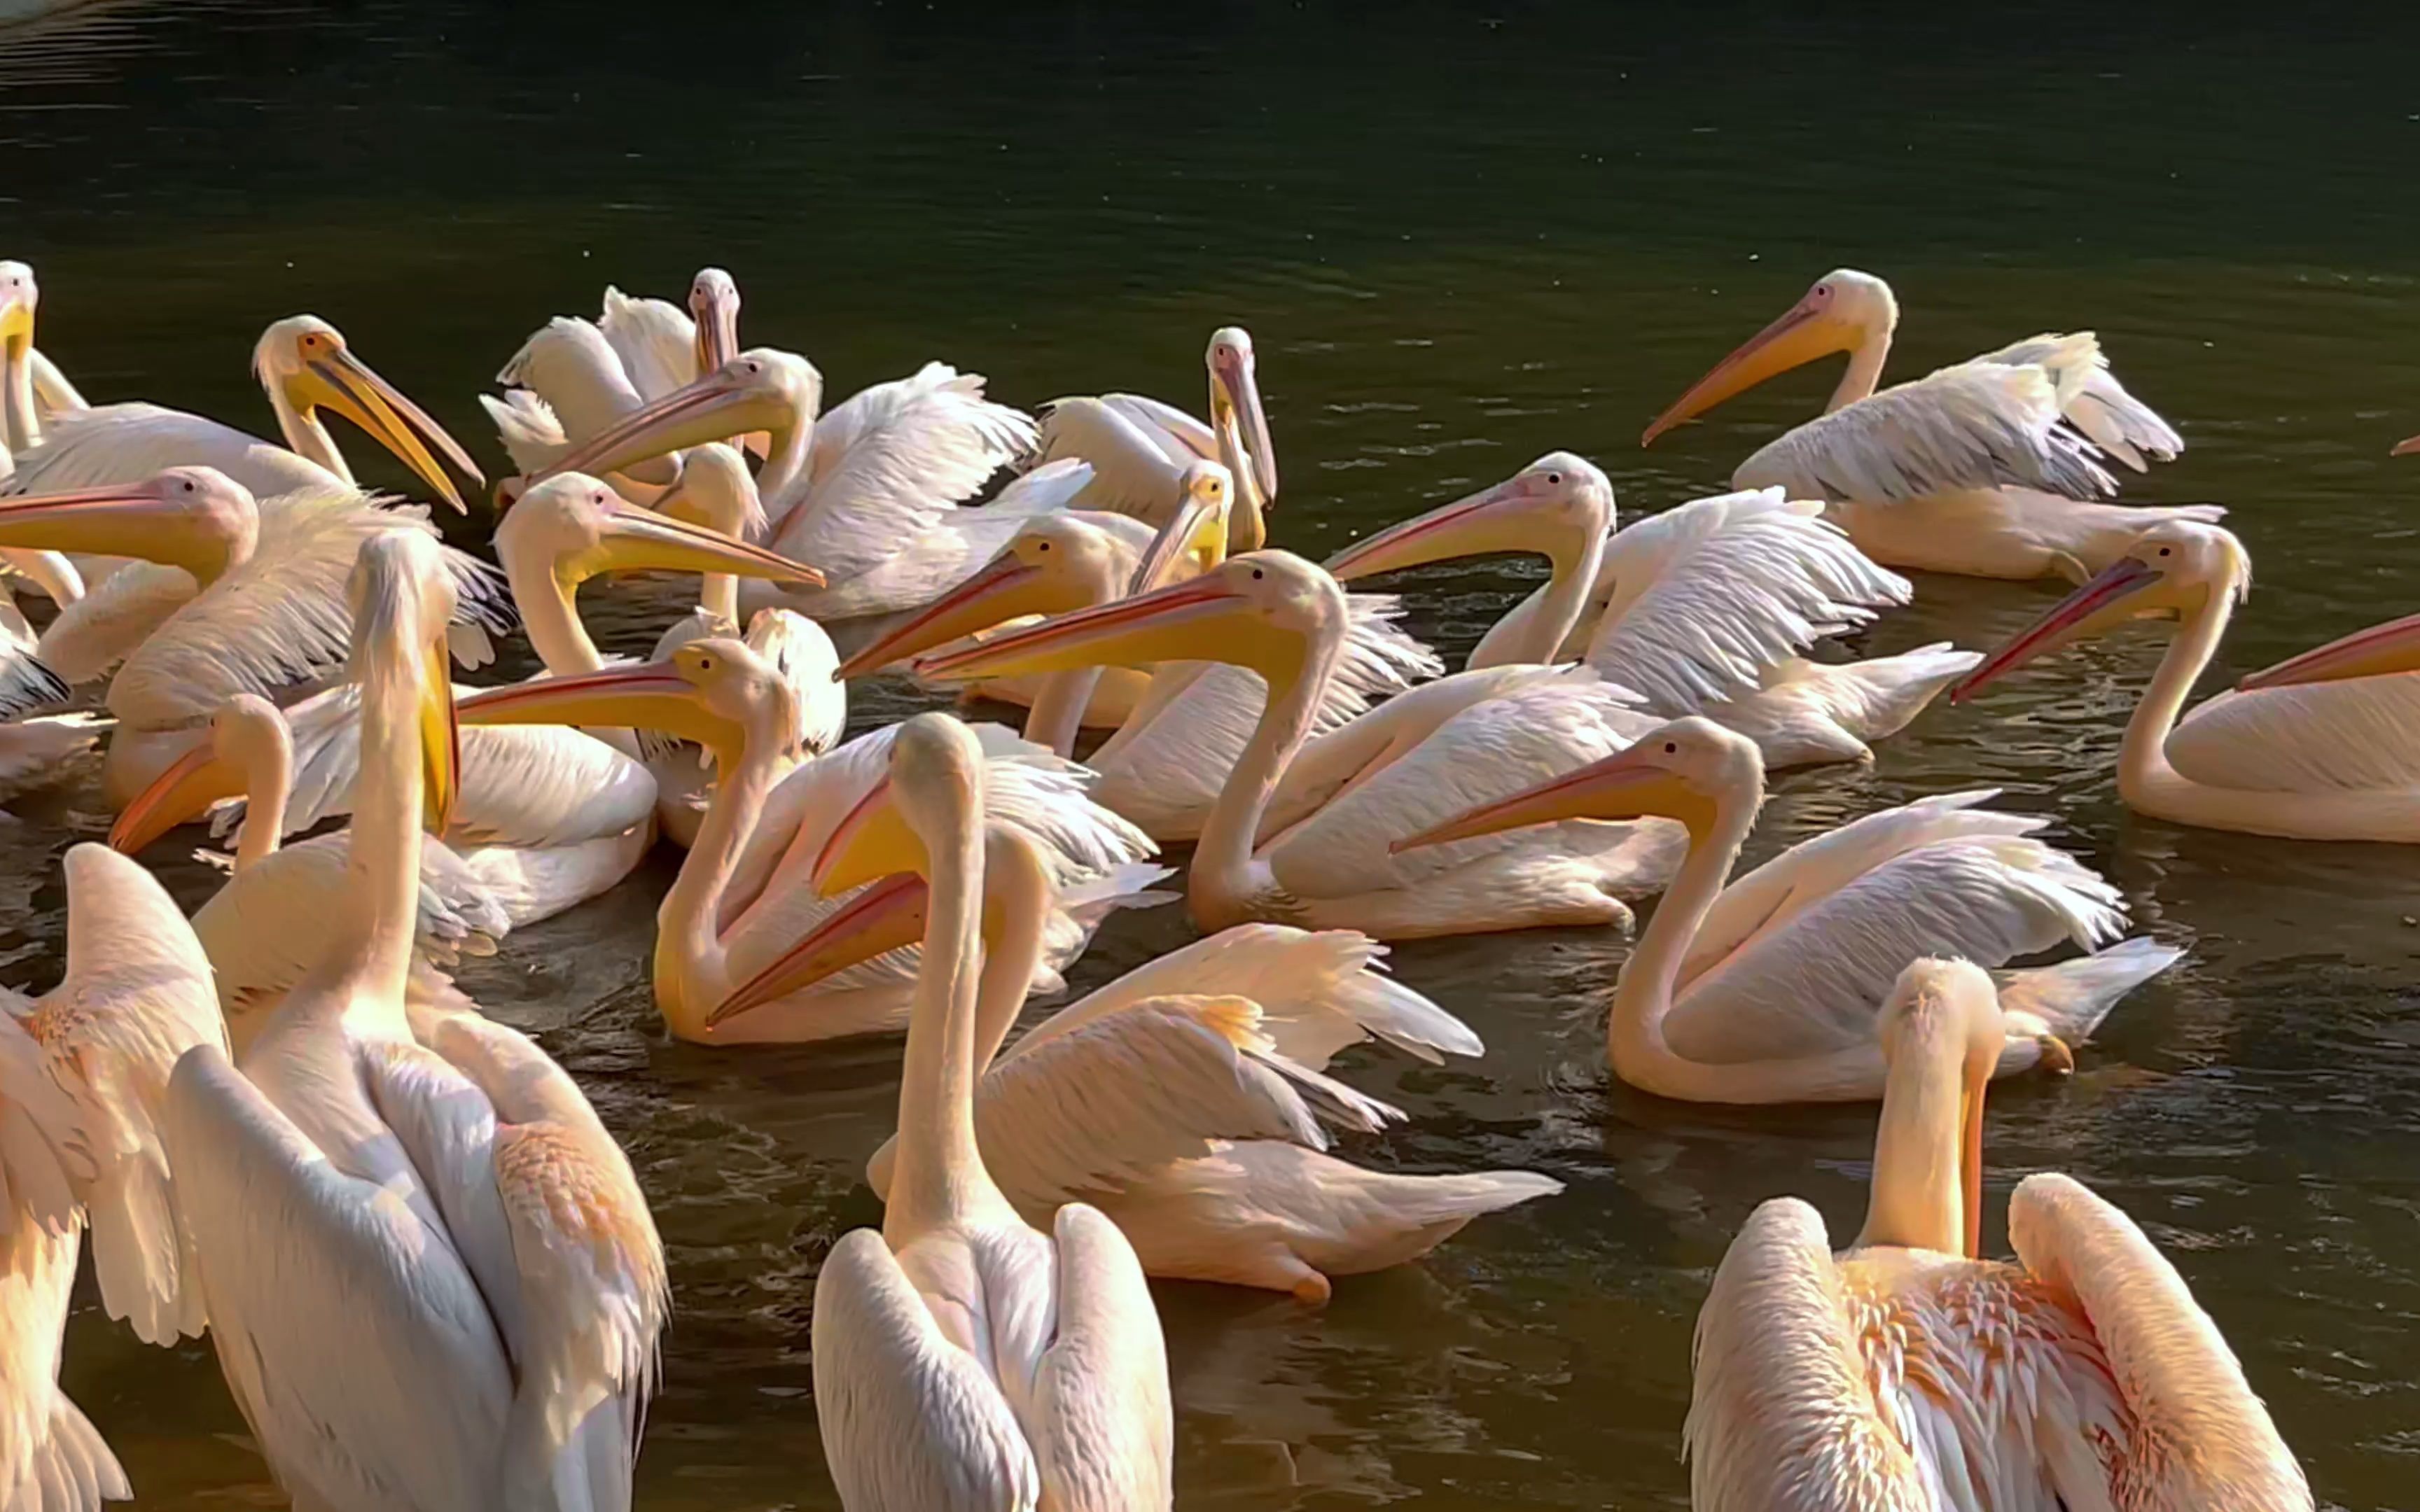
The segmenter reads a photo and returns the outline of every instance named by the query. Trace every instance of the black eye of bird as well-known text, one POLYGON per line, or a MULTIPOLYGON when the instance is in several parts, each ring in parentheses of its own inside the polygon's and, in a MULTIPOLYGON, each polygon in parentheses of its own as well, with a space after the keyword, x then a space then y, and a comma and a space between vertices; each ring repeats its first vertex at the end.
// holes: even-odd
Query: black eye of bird
POLYGON ((2164 558, 2171 555, 2171 548, 2162 547, 2159 550, 2159 555, 2164 558))
POLYGON ((1051 549, 1049 542, 1042 542, 1038 544, 1038 549, 1042 552, 1047 553, 1051 549))
POLYGON ((1677 754, 1677 743, 1668 741, 1665 743, 1664 749, 1667 754, 1677 754))
POLYGON ((1563 479, 1559 472, 1549 472, 1545 477, 1550 486, 1559 486, 1563 479))
POLYGON ((1263 569, 1255 567, 1252 572, 1253 579, 1257 580, 1261 579, 1264 577, 1264 573, 1263 569))

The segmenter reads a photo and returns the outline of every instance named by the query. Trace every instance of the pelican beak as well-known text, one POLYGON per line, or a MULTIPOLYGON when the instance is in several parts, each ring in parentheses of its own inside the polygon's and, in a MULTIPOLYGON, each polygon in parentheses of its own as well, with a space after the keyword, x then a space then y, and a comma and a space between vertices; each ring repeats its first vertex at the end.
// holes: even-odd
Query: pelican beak
POLYGON ((1227 546, 1227 526, 1233 506, 1224 506, 1202 491, 1187 489, 1173 517, 1152 540, 1139 559, 1126 588, 1129 595, 1149 592, 1168 584, 1169 576, 1178 562, 1189 557, 1200 563, 1202 572, 1224 559, 1227 546))
MULTIPOLYGON (((1252 610, 1251 602, 1216 573, 1144 594, 1059 616, 967 648, 923 658, 915 669, 928 677, 954 680, 1110 666, 1147 668, 1165 661, 1216 659, 1256 668, 1285 652, 1267 644, 1272 632, 1252 610)), ((1291 650, 1299 656, 1298 640, 1291 650)))
POLYGON ((1342 551, 1326 562, 1326 570, 1342 581, 1446 560, 1509 551, 1535 552, 1540 549, 1535 532, 1518 518, 1518 506, 1531 500, 1522 478, 1516 477, 1395 525, 1342 551))
POLYGON ((742 361, 735 360, 690 383, 629 412, 547 469, 544 476, 575 471, 599 476, 612 472, 628 473, 637 465, 687 447, 728 440, 754 430, 783 430, 798 423, 789 406, 757 383, 742 361))
POLYGON ((923 939, 927 919, 929 889, 924 879, 911 871, 892 874, 863 889, 820 921, 795 945, 734 991, 706 1017, 708 1027, 798 993, 849 967, 923 939))
POLYGON ((843 661, 832 672, 834 682, 858 677, 1021 617, 1058 613, 1082 605, 1070 603, 1064 587, 1037 567, 1027 564, 1011 550, 1003 550, 991 563, 885 635, 843 661))
POLYGON ((814 587, 824 586, 825 579, 817 569, 716 531, 612 498, 607 504, 604 525, 595 548, 582 555, 575 566, 581 579, 601 573, 648 570, 724 574, 814 587))
POLYGON ((430 833, 442 836, 447 829, 459 794, 461 763, 458 720, 452 689, 449 643, 442 633, 431 640, 424 655, 420 718, 424 771, 424 825, 430 833))
POLYGON ((2420 453, 2420 436, 2413 436, 2397 442, 2390 451, 2390 456, 2401 456, 2420 453))
POLYGON ((1243 452, 1264 508, 1273 506, 1279 493, 1279 481, 1269 430, 1257 381, 1256 360, 1248 348, 1236 348, 1223 358, 1214 358, 1211 369, 1215 383, 1213 426, 1223 418, 1217 412, 1223 404, 1239 425, 1243 452))
POLYGON ((485 690, 460 702, 459 717, 472 724, 555 724, 599 728, 651 729, 696 742, 716 753, 720 768, 728 771, 734 764, 725 758, 738 751, 744 737, 740 726, 713 713, 705 703, 698 689, 672 662, 654 662, 570 677, 547 678, 485 690))
POLYGON ((2236 687, 2243 691, 2340 681, 2406 672, 2420 669, 2420 615, 2412 615, 2358 631, 2242 678, 2236 687))
POLYGON ((1425 830, 1389 843, 1391 854, 1544 824, 1575 820, 1622 821, 1652 816, 1680 819, 1696 831, 1712 818, 1712 804, 1669 771, 1646 761, 1635 748, 1469 810, 1425 830))
POLYGON ((20 292, 0 301, 0 344, 10 355, 22 357, 31 347, 34 339, 36 306, 31 299, 20 292))
POLYGON ((1965 1256, 1970 1258, 1979 1257, 1983 1182, 1983 1119, 1985 1101, 1983 1088, 1969 1080, 1962 1088, 1961 1148, 1961 1183, 1963 1205, 1965 1256))
POLYGON ((460 445, 425 411, 346 349, 338 347, 321 356, 308 359, 287 382, 287 398, 301 411, 323 407, 346 418, 385 447, 458 512, 468 513, 465 501, 447 472, 427 449, 430 443, 474 483, 484 483, 484 475, 460 445))
POLYGON ((1668 430, 1781 373, 1854 346, 1854 326, 1836 316, 1811 293, 1717 363, 1656 419, 1642 435, 1641 446, 1648 446, 1668 430))
POLYGON ((895 872, 922 873, 927 863, 923 844, 895 803, 893 786, 887 773, 863 795, 825 840, 811 869, 811 882, 827 899, 895 872))
POLYGON ((169 502, 158 479, 0 501, 0 546, 58 551, 136 557, 156 562, 168 539, 191 535, 191 527, 182 512, 169 502))
POLYGON ((695 359, 699 375, 712 374, 738 354, 737 327, 739 305, 736 285, 724 283, 700 295, 692 294, 691 312, 695 329, 695 359))
POLYGON ((212 742, 207 739, 181 755, 127 805, 111 828, 106 843, 122 854, 132 856, 178 825, 200 815, 218 800, 245 795, 241 774, 233 764, 220 759, 212 742))
POLYGON ((2110 627, 2132 616, 2135 596, 2163 579, 2163 575, 2149 563, 2133 557, 2121 557, 2040 616, 2035 623, 1991 655, 1950 689, 1950 702, 1960 703, 2003 674, 2079 636, 2110 627))

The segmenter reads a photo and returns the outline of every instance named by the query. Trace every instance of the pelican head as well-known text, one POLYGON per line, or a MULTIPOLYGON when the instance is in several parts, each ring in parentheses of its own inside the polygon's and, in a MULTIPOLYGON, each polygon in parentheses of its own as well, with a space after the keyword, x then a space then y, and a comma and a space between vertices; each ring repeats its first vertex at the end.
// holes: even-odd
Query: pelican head
POLYGON ((1016 535, 985 566, 839 665, 832 673, 835 681, 857 677, 1021 617, 1063 613, 1107 602, 1120 595, 1128 575, 1117 544, 1107 532, 1073 516, 1056 513, 1033 516, 1020 526, 1016 535))
POLYGON ((768 521, 755 481, 739 452, 728 443, 714 442, 683 451, 679 471, 671 486, 659 496, 653 506, 658 513, 706 526, 738 541, 759 538, 767 532, 768 521))
POLYGON ((1722 806, 1741 795, 1761 795, 1763 777, 1762 758, 1754 740, 1693 715, 1649 731, 1625 750, 1466 812, 1418 834, 1391 842, 1396 852, 1567 820, 1621 821, 1655 817, 1679 820, 1697 837, 1708 832, 1722 806))
POLYGON ((250 558, 257 543, 260 517, 252 493, 211 467, 190 466, 171 469, 137 483, 0 500, 0 546, 132 557, 185 570, 206 585, 250 558))
POLYGON ((560 459, 548 472, 581 471, 596 475, 625 471, 638 464, 671 452, 765 430, 782 438, 812 424, 821 408, 821 375, 804 357, 770 348, 755 348, 741 353, 693 381, 629 412, 560 459))
POLYGON ((2102 634, 2138 618, 2187 618, 2206 609, 2213 594, 2239 601, 2250 589, 2250 565, 2247 553, 2232 533, 2218 526, 2186 519, 2161 523, 2135 539, 2126 552, 1983 660, 1949 691, 1953 702, 1961 702, 2009 671, 2049 651, 2083 637, 2102 634))
POLYGON ((254 367, 258 379, 287 408, 307 421, 321 408, 342 416, 377 440, 459 512, 467 506, 449 475, 427 448, 432 444, 474 483, 485 477, 458 442, 426 412, 350 353, 345 337, 331 323, 303 314, 271 324, 255 347, 254 367))
POLYGON ((1541 457, 1503 482, 1413 517, 1354 545, 1328 560, 1327 570, 1342 581, 1445 560, 1503 552, 1558 552, 1567 541, 1575 548, 1602 536, 1614 520, 1614 490, 1600 469, 1570 452, 1554 452, 1541 457))
POLYGON ((1840 269, 1823 276, 1785 313, 1718 363, 1651 424, 1640 439, 1643 447, 1672 427, 1775 376, 1838 352, 1847 351, 1895 330, 1898 313, 1894 296, 1883 279, 1855 270, 1840 269))
POLYGON ((1286 551, 1265 550, 1232 557, 1200 578, 1125 599, 1061 616, 1000 636, 976 646, 924 658, 916 667, 924 675, 954 680, 1102 666, 1143 668, 1164 661, 1218 660, 1257 671, 1273 687, 1302 677, 1314 643, 1341 647, 1347 611, 1342 591, 1324 570, 1286 551))
POLYGON ((17 260, 0 260, 0 344, 11 357, 23 357, 33 346, 39 294, 33 269, 27 264, 17 260))
POLYGON ((218 801, 285 787, 294 759, 291 734, 283 714, 266 699, 249 691, 234 695, 211 714, 206 739, 185 752, 125 807, 108 834, 109 846, 126 855, 136 854, 174 827, 201 815, 218 801))
POLYGON ((813 864, 811 879, 820 894, 829 898, 896 872, 929 873, 928 837, 954 833, 982 810, 986 782, 983 749, 968 727, 949 714, 934 711, 914 717, 897 727, 886 774, 872 785, 825 840, 813 864))
POLYGON ((1927 958, 1911 963, 1899 976, 1876 1024, 1887 1068, 1867 1220, 1855 1247, 1888 1245, 1976 1257, 1979 1250, 1982 1189, 1982 1141, 1985 1095, 2007 1038, 1997 993, 1989 974, 1970 962, 1927 958))
POLYGON ((458 609, 458 593, 435 536, 419 530, 390 530, 368 537, 360 547, 347 589, 353 620, 352 675, 361 687, 365 710, 398 710, 408 701, 415 712, 422 758, 424 823, 432 833, 443 833, 459 790, 460 752, 450 671, 449 626, 458 609))
POLYGON ((526 571, 541 563, 565 593, 598 574, 643 570, 731 574, 774 581, 821 586, 824 579, 814 568, 707 528, 630 504, 601 481, 580 472, 556 473, 529 488, 499 524, 494 537, 499 557, 508 567, 526 571))
POLYGON ((719 773, 736 770, 752 732, 783 742, 798 726, 794 696, 776 670, 750 646, 735 638, 712 637, 687 642, 660 661, 611 668, 592 674, 546 678, 482 691, 460 702, 459 717, 472 724, 558 724, 657 730, 699 744, 714 753, 719 773))
POLYGON ((710 267, 700 270, 691 283, 688 301, 694 324, 696 363, 699 374, 713 372, 738 354, 737 331, 741 300, 734 278, 721 268, 710 267))
POLYGON ((1195 576, 1222 561, 1228 552, 1236 500, 1233 475, 1224 465, 1202 458, 1188 462, 1180 474, 1177 510, 1140 556, 1125 588, 1135 594, 1168 585, 1179 562, 1189 559, 1198 564, 1195 576))
POLYGON ((1214 331, 1204 356, 1211 387, 1211 419, 1214 428, 1228 421, 1239 427, 1241 445, 1264 505, 1274 502, 1280 489, 1273 448, 1257 380, 1256 360, 1249 333, 1239 326, 1226 326, 1214 331))

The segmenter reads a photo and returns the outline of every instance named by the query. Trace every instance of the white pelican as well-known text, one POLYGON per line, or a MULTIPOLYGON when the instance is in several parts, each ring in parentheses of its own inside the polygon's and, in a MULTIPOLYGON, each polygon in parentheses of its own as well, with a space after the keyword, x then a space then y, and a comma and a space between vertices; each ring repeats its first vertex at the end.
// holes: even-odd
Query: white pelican
MULTIPOLYGON (((342 663, 351 628, 343 585, 359 544, 370 536, 404 530, 436 540, 424 506, 387 508, 345 484, 257 502, 244 486, 209 467, 179 467, 139 482, 0 501, 0 545, 138 558, 157 567, 130 567, 60 613, 39 642, 37 659, 70 686, 99 676, 123 659, 107 691, 107 706, 117 721, 103 765, 103 795, 119 808, 202 736, 208 717, 235 691, 278 693, 328 673, 342 663)), ((493 570, 463 552, 441 548, 465 619, 458 651, 467 663, 487 659, 486 633, 509 629, 512 616, 493 570)))
MULTIPOLYGON (((2420 724, 2420 677, 2337 671, 2350 682, 2263 673, 2183 713, 2186 698, 2219 647, 2234 607, 2250 590, 2250 562, 2241 543, 2222 527, 2174 521, 2147 532, 2129 551, 1993 655, 1950 694, 1957 701, 2054 646, 2082 636, 2106 632, 2138 617, 2172 615, 2177 625, 2168 648, 2128 724, 2118 754, 2117 788, 2128 807, 2175 823, 2298 839, 2420 842, 2420 754, 2410 735, 2420 724)), ((2345 668, 2366 665, 2329 651, 2309 655, 2345 668)))
MULTIPOLYGON (((130 856, 222 798, 241 796, 245 807, 226 881, 194 914, 191 923, 214 970, 216 990, 234 1050, 240 1057, 285 993, 333 948, 342 919, 327 903, 343 887, 350 832, 337 831, 281 846, 294 753, 287 718, 266 699, 241 692, 211 715, 208 739, 173 763, 123 810, 109 834, 108 844, 130 856)), ((434 836, 423 835, 415 936, 417 959, 435 967, 451 967, 464 955, 489 955, 512 924, 467 864, 434 836)))
POLYGON ((1274 503, 1279 487, 1276 463, 1259 388, 1252 339, 1240 326, 1216 330, 1205 352, 1211 421, 1206 424, 1177 408, 1140 395, 1119 393, 1057 399, 1045 407, 1038 435, 1041 460, 1078 457, 1094 467, 1094 480, 1077 501, 1077 506, 1131 515, 1157 526, 1168 523, 1184 498, 1182 476, 1188 462, 1217 460, 1233 471, 1250 506, 1238 512, 1233 546, 1237 551, 1259 549, 1266 543, 1262 512, 1274 503))
POLYGON ((896 1167, 881 1229, 854 1229, 835 1244, 817 1277, 812 1328, 816 1412, 828 1463, 845 1506, 957 1512, 1033 1506, 1148 1512, 1171 1505, 1172 1423, 1164 1342, 1143 1272, 1130 1244, 1096 1209, 1076 1202, 1057 1209, 1047 1236, 1028 1226, 987 1172, 975 1132, 977 926, 983 909, 985 756, 970 732, 943 715, 922 715, 901 726, 889 763, 905 820, 926 841, 933 877, 924 954, 933 964, 916 981, 901 1084, 896 1167))
MULTIPOLYGON (((95 748, 109 721, 105 717, 81 712, 11 719, 0 725, 0 800, 40 789, 79 782, 99 765, 95 748)), ((0 583, 0 715, 65 698, 70 690, 37 657, 38 637, 4 583, 0 583)), ((23 555, 54 558, 56 553, 28 553, 23 555)))
POLYGON ((1825 665, 1798 655, 1818 639, 1869 623, 1877 607, 1906 603, 1910 585, 1867 559, 1808 503, 1791 502, 1776 488, 1696 501, 1616 531, 1612 486, 1598 468, 1571 453, 1550 453, 1502 483, 1391 527, 1332 557, 1326 566, 1341 581, 1480 553, 1541 552, 1551 562, 1551 579, 1491 628, 1468 659, 1471 668, 1582 658, 1610 680, 1646 694, 1648 712, 1670 717, 1698 711, 1757 738, 1768 767, 1871 758, 1869 742, 1904 728, 1940 690, 1980 659, 1941 642, 1895 656, 1825 665))
POLYGON ((1918 960, 1900 974, 1878 1026, 1886 1072, 1865 1224, 1852 1246, 1835 1256, 1821 1213, 1795 1197, 1766 1200, 1750 1216, 1721 1263, 1697 1325, 1692 1406, 1684 1427, 1695 1512, 1920 1512, 1956 1508, 2230 1509, 2284 1512, 2314 1506, 2306 1479, 2218 1330, 2178 1273, 2132 1219, 2079 1182, 2056 1172, 2024 1177, 2009 1200, 2013 1263, 1980 1259, 1983 1104, 2003 1037, 1991 978, 1968 962, 1918 960))
POLYGON ((35 344, 39 291, 31 267, 19 260, 0 260, 0 440, 9 459, 39 440, 44 421, 89 408, 80 394, 35 344))
POLYGON ((69 910, 65 974, 58 986, 36 998, 0 988, 0 1506, 25 1512, 97 1512, 101 1502, 132 1495, 121 1468, 90 1422, 56 1383, 83 1229, 91 1227, 96 1274, 105 1307, 148 1342, 166 1346, 204 1329, 203 1295, 190 1270, 162 1141, 163 1092, 178 1057, 195 1045, 225 1046, 207 959, 163 888, 139 866, 94 843, 73 846, 64 859, 69 910))
POLYGON ((475 482, 483 476, 465 452, 435 421, 351 354, 341 332, 314 316, 297 316, 271 324, 255 347, 254 369, 268 395, 284 444, 272 444, 215 421, 143 402, 115 403, 54 416, 39 444, 17 456, 11 492, 43 493, 138 481, 176 466, 208 466, 230 477, 260 498, 354 485, 354 476, 320 418, 322 409, 341 416, 372 436, 457 511, 466 508, 459 491, 429 446, 475 482))
POLYGON ((1620 896, 1658 886, 1676 848, 1669 825, 1577 826, 1400 859, 1387 844, 1477 800, 1517 790, 1620 748, 1652 721, 1627 707, 1633 697, 1583 669, 1506 668, 1460 674, 1410 690, 1306 745, 1349 637, 1345 594, 1325 571, 1282 550, 1239 554, 1189 582, 1052 619, 919 662, 921 672, 947 677, 1193 660, 1223 661, 1257 672, 1269 689, 1252 731, 1204 820, 1189 868, 1188 903, 1197 924, 1209 931, 1257 918, 1397 938, 1628 919, 1620 896))
POLYGON ((1851 359, 1822 416, 1753 453, 1731 475, 1734 487, 1783 486, 1793 497, 1822 499, 1863 551, 1890 565, 2008 579, 2060 575, 2077 582, 2101 569, 2149 525, 2170 518, 2215 520, 2226 513, 2216 506, 2123 507, 2102 502, 2117 486, 2102 462, 2113 458, 2138 471, 2180 455, 2184 443, 2165 422, 2119 385, 2090 332, 2034 337, 1876 393, 1899 315, 1895 298, 1883 279, 1841 269, 1820 279, 1793 307, 1721 362, 1650 425, 1641 443, 1783 371, 1846 350, 1851 359))
MULTIPOLYGON (((1376 1037, 1430 1061, 1482 1050, 1466 1025, 1378 970, 1383 949, 1353 931, 1310 933, 1277 924, 1243 924, 1140 967, 1046 1019, 1001 1054, 1043 955, 1055 896, 1046 857, 1020 830, 994 822, 985 836, 975 1118, 986 1166, 1029 1222, 1082 1195, 1118 1224, 1150 1275, 1267 1288, 1323 1304, 1333 1274, 1365 1273, 1419 1258, 1480 1215, 1562 1189, 1553 1179, 1518 1170, 1426 1176, 1368 1170, 1328 1155, 1320 1119, 1369 1132, 1402 1115, 1319 1074, 1342 1047, 1376 1037)), ((898 818, 895 784, 876 787, 821 849, 814 877, 822 889, 904 871, 859 894, 715 1011, 718 1023, 923 936, 929 896, 925 852, 898 818)), ((894 1167, 889 1145, 870 1162, 868 1183, 887 1196, 894 1167)))
POLYGON ((954 539, 964 531, 994 529, 1016 513, 1063 506, 1074 488, 1011 491, 983 508, 958 509, 999 468, 1031 449, 1032 423, 1018 411, 982 398, 982 379, 934 363, 911 378, 873 386, 827 414, 820 413, 822 378, 812 363, 796 354, 754 347, 592 437, 555 465, 562 471, 617 471, 676 450, 762 430, 770 436, 769 455, 756 480, 768 521, 767 542, 785 555, 816 563, 828 579, 822 590, 785 593, 781 600, 824 624, 914 609, 981 563, 1014 527, 1012 523, 972 548, 954 539))
POLYGON ((335 937, 235 1066, 214 1046, 187 1052, 168 1083, 167 1147, 221 1366, 274 1476, 301 1506, 427 1512, 476 1507, 628 1508, 641 1418, 668 1302, 661 1243, 628 1162, 571 1079, 524 1036, 469 1012, 411 1023, 406 1013, 424 814, 441 825, 458 787, 445 636, 454 593, 431 540, 393 532, 365 543, 351 585, 365 753, 335 937))
MULTIPOLYGON (((2087 949, 2120 933, 2126 919, 2116 889, 2075 859, 2030 836, 2048 821, 1982 810, 1991 790, 1938 797, 1875 813, 1798 845, 1725 887, 1762 799, 1763 773, 1754 741, 1697 716, 1643 733, 1622 753, 1458 816, 1400 844, 1408 849, 1545 823, 1665 816, 1688 825, 1689 852, 1622 969, 1610 1010, 1608 1061, 1621 1080, 1668 1099, 1734 1103, 1866 1100, 1880 1094, 1885 1070, 1872 1031, 1873 1016, 1895 976, 1919 955, 1952 952, 1992 966, 2070 941, 2087 949)), ((2011 973, 2005 988, 2001 1073, 2073 1065, 2070 1045, 2086 1038, 2122 994, 2180 958, 2181 951, 2138 938, 2064 964, 2011 973)))
MULTIPOLYGON (((707 1017, 734 988, 786 950, 830 909, 801 879, 827 836, 881 773, 898 726, 879 730, 809 762, 792 760, 796 714, 788 679, 740 641, 710 637, 679 646, 668 661, 484 690, 459 706, 465 722, 508 724, 563 722, 656 730, 694 741, 712 755, 717 786, 682 871, 660 904, 654 967, 655 1000, 675 1036, 698 1042, 799 1041, 896 1029, 906 1019, 914 979, 913 958, 897 955, 723 1027, 707 1017)), ((999 770, 986 787, 996 812, 1044 838, 1063 878, 1106 876, 1056 918, 1042 987, 1057 986, 1056 970, 1081 950, 1099 911, 1164 872, 1126 866, 1151 851, 1148 840, 1083 796, 1084 770, 994 728, 985 743, 999 770)))

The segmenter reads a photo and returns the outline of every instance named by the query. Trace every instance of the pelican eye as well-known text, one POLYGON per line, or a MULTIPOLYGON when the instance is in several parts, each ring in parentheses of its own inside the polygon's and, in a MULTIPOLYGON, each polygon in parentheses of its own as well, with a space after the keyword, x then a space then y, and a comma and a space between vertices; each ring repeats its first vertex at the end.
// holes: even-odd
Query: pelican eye
POLYGON ((1563 480, 1562 475, 1559 471, 1551 471, 1546 474, 1546 482, 1551 486, 1560 486, 1563 480))
POLYGON ((1664 751, 1668 754, 1677 754, 1678 747, 1676 742, 1667 741, 1664 745, 1664 751))
POLYGON ((1253 568, 1251 576, 1256 581, 1264 579, 1264 571, 1260 567, 1253 568))
POLYGON ((1044 553, 1047 553, 1051 548, 1051 545, 1047 541, 1037 543, 1037 547, 1038 550, 1044 553))
POLYGON ((2158 555, 2164 558, 2168 557, 2172 554, 2172 548, 2164 546, 2158 549, 2158 555))

